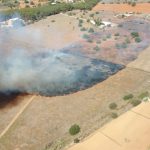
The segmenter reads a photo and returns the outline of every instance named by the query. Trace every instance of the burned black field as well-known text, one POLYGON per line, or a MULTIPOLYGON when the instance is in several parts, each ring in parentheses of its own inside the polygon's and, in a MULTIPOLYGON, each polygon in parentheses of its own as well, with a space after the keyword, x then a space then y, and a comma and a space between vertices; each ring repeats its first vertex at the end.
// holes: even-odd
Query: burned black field
POLYGON ((13 48, 5 44, 9 42, 9 38, 4 33, 0 39, 1 44, 6 48, 1 48, 0 55, 0 70, 1 70, 0 74, 1 78, 0 83, 0 92, 7 95, 13 93, 19 93, 38 94, 46 96, 52 96, 69 94, 81 90, 85 89, 94 85, 106 79, 120 70, 124 68, 126 64, 127 64, 136 58, 140 51, 146 48, 149 44, 149 40, 150 34, 146 31, 150 31, 149 22, 139 18, 134 19, 128 19, 124 21, 119 23, 117 27, 112 27, 108 30, 101 30, 94 33, 88 35, 88 41, 80 41, 73 44, 57 50, 49 49, 38 47, 38 43, 40 42, 40 36, 37 38, 38 33, 34 33, 30 30, 24 30, 24 28, 18 31, 7 33, 12 40, 15 32, 16 38, 20 37, 27 38, 23 35, 27 35, 31 34, 32 40, 30 49, 34 52, 31 53, 27 46, 25 48, 26 43, 19 43, 15 46, 12 42, 13 48), (89 39, 93 39, 92 43, 88 43, 89 39), (93 46, 98 47, 98 50, 94 50, 93 46), (135 33, 139 37, 133 37, 135 33))
POLYGON ((101 60, 89 58, 82 55, 77 55, 69 53, 64 51, 50 52, 37 53, 36 55, 28 56, 23 51, 19 51, 22 52, 16 56, 20 57, 15 57, 13 52, 6 60, 1 59, 1 63, 5 65, 0 66, 2 71, 0 76, 4 79, 0 81, 0 88, 1 92, 8 94, 9 93, 19 92, 24 93, 34 93, 43 95, 48 96, 62 95, 67 94, 81 90, 85 89, 95 84, 104 80, 124 67, 124 66, 101 60), (9 78, 9 82, 5 83, 9 78))

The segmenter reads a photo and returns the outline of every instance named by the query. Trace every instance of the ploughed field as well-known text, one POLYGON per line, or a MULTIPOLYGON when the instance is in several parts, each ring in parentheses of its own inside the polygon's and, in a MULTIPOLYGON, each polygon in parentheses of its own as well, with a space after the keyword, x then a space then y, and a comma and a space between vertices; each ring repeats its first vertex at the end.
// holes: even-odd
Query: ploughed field
POLYGON ((150 13, 150 9, 148 8, 150 8, 150 4, 148 3, 137 3, 135 7, 134 5, 134 7, 128 4, 105 4, 107 5, 103 4, 99 4, 97 5, 92 9, 95 11, 102 11, 100 10, 108 11, 119 12, 117 13, 125 12, 129 12, 144 13, 150 13))

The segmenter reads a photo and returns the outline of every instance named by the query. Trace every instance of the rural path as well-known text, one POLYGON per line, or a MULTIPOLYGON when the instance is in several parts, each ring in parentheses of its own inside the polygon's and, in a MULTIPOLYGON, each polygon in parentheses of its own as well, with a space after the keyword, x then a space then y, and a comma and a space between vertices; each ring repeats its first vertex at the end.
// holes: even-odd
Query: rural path
POLYGON ((20 110, 14 117, 12 120, 3 131, 0 135, 0 139, 3 137, 12 126, 19 117, 29 105, 30 103, 31 105, 31 103, 35 98, 36 96, 35 95, 31 97, 27 102, 20 110))

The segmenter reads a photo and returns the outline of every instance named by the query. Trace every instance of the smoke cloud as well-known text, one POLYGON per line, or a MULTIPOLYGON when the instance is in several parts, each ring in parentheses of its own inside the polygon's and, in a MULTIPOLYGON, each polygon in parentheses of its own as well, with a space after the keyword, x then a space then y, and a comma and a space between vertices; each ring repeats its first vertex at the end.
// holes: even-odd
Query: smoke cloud
POLYGON ((27 31, 25 27, 21 29, 11 29, 14 31, 1 31, 2 33, 0 37, 0 45, 1 43, 0 50, 0 92, 9 94, 14 92, 29 93, 35 93, 48 96, 61 95, 66 94, 87 88, 98 82, 102 81, 122 68, 123 66, 100 60, 92 59, 85 56, 79 52, 75 54, 70 51, 71 45, 61 50, 44 49, 44 48, 38 46, 41 40, 40 35, 38 31, 37 32, 29 30, 27 31), (22 38, 22 42, 14 43, 13 39, 14 35, 16 37, 22 38), (30 38, 31 40, 30 46, 25 42, 25 38, 30 38))

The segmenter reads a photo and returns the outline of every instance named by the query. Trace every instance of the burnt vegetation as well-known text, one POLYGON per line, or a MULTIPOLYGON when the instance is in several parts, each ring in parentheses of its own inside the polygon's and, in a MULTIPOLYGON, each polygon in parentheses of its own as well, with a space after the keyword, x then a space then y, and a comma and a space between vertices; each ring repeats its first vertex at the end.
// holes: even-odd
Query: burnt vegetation
POLYGON ((26 95, 24 94, 19 93, 21 92, 12 92, 14 93, 7 92, 3 93, 5 92, 0 92, 0 109, 2 109, 6 107, 10 107, 18 104, 20 101, 17 100, 18 97, 22 95, 26 95))

